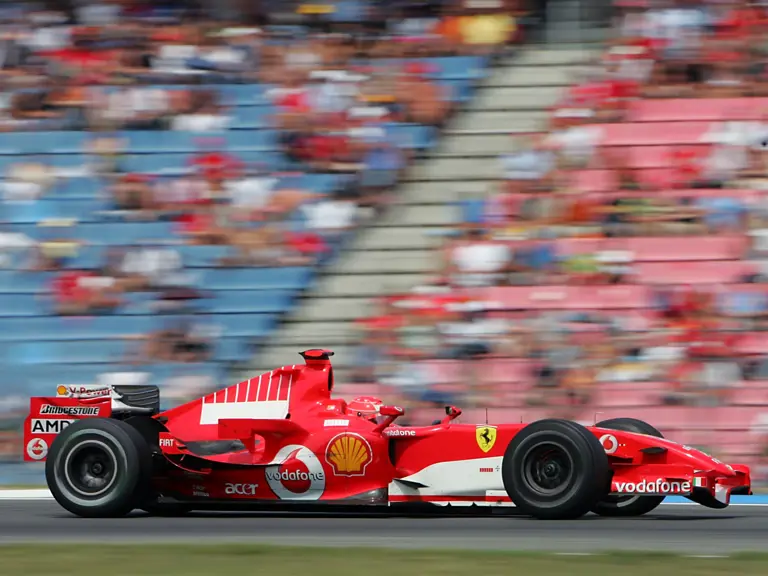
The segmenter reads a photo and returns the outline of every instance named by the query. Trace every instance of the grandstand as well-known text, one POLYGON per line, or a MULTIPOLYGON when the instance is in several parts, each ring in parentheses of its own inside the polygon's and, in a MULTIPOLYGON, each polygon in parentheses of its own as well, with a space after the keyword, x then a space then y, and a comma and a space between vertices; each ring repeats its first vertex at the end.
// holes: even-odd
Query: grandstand
MULTIPOLYGON (((504 40, 486 46, 468 31, 457 33, 450 14, 431 30, 342 59, 336 41, 290 26, 231 35, 221 50, 257 50, 264 60, 236 72, 170 40, 160 66, 131 78, 134 85, 149 84, 174 111, 158 118, 149 104, 138 106, 149 115, 115 123, 126 111, 110 103, 126 89, 108 82, 78 106, 56 104, 10 124, 14 131, 0 132, 0 166, 6 175, 0 279, 0 336, 3 340, 4 407, 11 430, 31 394, 46 394, 59 384, 88 384, 107 378, 159 384, 169 404, 241 377, 297 361, 298 350, 320 346, 334 350, 340 393, 350 396, 371 393, 402 399, 413 422, 426 421, 443 400, 466 405, 465 419, 510 419, 530 419, 554 414, 591 422, 599 412, 647 419, 674 438, 756 464, 763 458, 763 416, 768 399, 763 248, 765 165, 760 82, 735 89, 727 82, 680 82, 655 76, 667 55, 641 34, 621 36, 613 45, 510 43, 508 12, 479 15, 504 32, 504 40), (399 151, 375 162, 358 150, 384 142, 399 151), (326 75, 304 86, 282 71, 295 68, 326 75), (33 162, 53 168, 45 178, 18 169, 33 162), (362 78, 368 87, 351 99, 344 89, 362 78), (385 199, 378 204, 363 194, 369 181, 385 199), (112 262, 115 253, 133 255, 133 267, 112 262), (103 153, 105 139, 122 146, 118 156, 103 153), (302 65, 322 53, 333 61, 302 65), (202 108, 190 111, 183 102, 200 100, 202 108), (117 162, 119 175, 103 166, 117 162)), ((721 52, 701 58, 715 69, 721 52)), ((7 482, 21 473, 2 471, 7 482)))

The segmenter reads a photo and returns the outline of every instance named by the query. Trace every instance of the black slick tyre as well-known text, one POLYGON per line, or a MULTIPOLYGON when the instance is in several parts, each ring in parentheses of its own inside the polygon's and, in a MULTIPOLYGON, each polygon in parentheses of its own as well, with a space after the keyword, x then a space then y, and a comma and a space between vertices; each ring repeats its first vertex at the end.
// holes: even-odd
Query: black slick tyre
MULTIPOLYGON (((647 514, 659 506, 664 500, 665 496, 620 495, 610 495, 598 502, 592 510, 595 514, 610 517, 632 517, 647 514)), ((643 434, 656 437, 663 438, 661 432, 644 421, 632 418, 617 418, 597 422, 596 427, 643 434)))
POLYGON ((61 432, 52 443, 46 463, 46 480, 49 488, 56 501, 69 512, 82 517, 118 517, 126 515, 147 499, 151 483, 152 461, 150 448, 140 433, 124 422, 105 418, 90 418, 77 421, 61 432))
POLYGON ((546 419, 531 423, 520 431, 508 445, 502 463, 502 477, 505 489, 517 509, 526 514, 541 519, 575 519, 587 514, 605 495, 610 482, 611 472, 607 455, 596 436, 580 424, 571 421, 555 419, 546 419))

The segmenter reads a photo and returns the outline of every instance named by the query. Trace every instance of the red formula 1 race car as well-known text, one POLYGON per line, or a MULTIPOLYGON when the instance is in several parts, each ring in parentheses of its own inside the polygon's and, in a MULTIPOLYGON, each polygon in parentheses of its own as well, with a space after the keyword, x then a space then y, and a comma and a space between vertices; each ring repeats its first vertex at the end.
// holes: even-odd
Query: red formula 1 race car
POLYGON ((79 516, 121 516, 137 508, 156 514, 178 514, 197 509, 297 507, 330 510, 337 506, 393 511, 394 507, 420 506, 436 512, 446 506, 474 506, 468 512, 511 506, 518 512, 543 519, 577 518, 591 512, 608 516, 637 516, 655 509, 667 495, 680 495, 709 508, 726 508, 732 494, 751 494, 749 469, 742 465, 727 465, 700 451, 663 438, 651 425, 629 418, 606 420, 588 428, 572 421, 549 419, 526 424, 471 424, 454 422, 462 411, 450 406, 443 419, 427 427, 397 427, 392 423, 405 412, 397 406, 377 405, 374 419, 332 395, 334 379, 329 350, 309 350, 301 353, 306 363, 277 369, 160 413, 159 390, 154 386, 59 387, 56 397, 31 398, 31 413, 25 422, 25 461, 46 461, 46 479, 54 498, 67 510, 79 516))

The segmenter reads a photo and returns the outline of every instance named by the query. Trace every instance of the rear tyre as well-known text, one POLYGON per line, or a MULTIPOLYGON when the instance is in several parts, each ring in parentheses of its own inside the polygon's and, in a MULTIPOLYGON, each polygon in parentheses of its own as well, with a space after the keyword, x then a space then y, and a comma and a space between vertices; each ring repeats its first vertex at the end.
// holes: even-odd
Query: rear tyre
POLYGON ((555 419, 546 419, 529 424, 518 433, 507 447, 502 463, 502 477, 506 491, 516 507, 524 513, 540 519, 573 519, 585 515, 605 496, 611 473, 608 458, 598 439, 586 428, 574 422, 555 419))
MULTIPOLYGON (((660 496, 623 495, 621 496, 609 495, 598 503, 592 511, 598 515, 612 517, 629 517, 647 514, 656 508, 664 501, 665 497, 660 496)), ((617 418, 597 422, 596 427, 643 434, 656 437, 663 438, 661 432, 644 421, 632 418, 617 418)))
POLYGON ((125 422, 109 419, 84 419, 73 423, 58 435, 51 446, 46 464, 46 481, 56 501, 69 512, 82 517, 118 517, 126 515, 140 503, 145 502, 150 488, 152 465, 151 451, 141 434, 125 422))

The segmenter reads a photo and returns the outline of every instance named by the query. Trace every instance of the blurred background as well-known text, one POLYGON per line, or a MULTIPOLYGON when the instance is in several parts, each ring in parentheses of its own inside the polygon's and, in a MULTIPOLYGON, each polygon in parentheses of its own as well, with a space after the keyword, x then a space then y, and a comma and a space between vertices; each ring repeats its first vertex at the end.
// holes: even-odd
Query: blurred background
POLYGON ((20 430, 30 395, 54 395, 58 384, 158 384, 165 408, 284 364, 300 362, 297 351, 318 347, 334 349, 339 396, 375 395, 407 407, 407 423, 430 423, 446 403, 462 406, 464 422, 520 421, 555 415, 590 424, 597 419, 626 415, 646 420, 674 439, 753 466, 757 483, 768 481, 768 13, 762 2, 740 0, 439 0, 409 1, 345 0, 304 3, 284 0, 0 2, 0 485, 42 485, 41 467, 21 464, 20 430))

